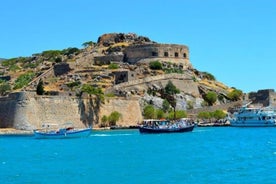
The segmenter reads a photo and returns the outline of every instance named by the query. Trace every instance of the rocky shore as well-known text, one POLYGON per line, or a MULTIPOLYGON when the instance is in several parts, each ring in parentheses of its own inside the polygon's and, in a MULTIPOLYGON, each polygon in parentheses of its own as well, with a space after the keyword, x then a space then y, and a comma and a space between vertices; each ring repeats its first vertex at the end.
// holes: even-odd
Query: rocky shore
POLYGON ((32 131, 24 130, 19 130, 12 128, 0 128, 0 135, 32 135, 33 133, 32 131))

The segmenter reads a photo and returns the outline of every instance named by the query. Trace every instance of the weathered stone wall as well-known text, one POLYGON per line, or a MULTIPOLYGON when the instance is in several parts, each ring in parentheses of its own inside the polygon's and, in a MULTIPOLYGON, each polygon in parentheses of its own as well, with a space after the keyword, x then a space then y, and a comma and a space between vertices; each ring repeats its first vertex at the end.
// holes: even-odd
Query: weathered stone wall
MULTIPOLYGON (((31 130, 36 128, 40 128, 43 123, 51 123, 62 124, 66 122, 72 122, 77 127, 85 127, 93 124, 96 128, 99 124, 99 121, 101 117, 101 114, 94 99, 89 98, 81 99, 75 97, 65 96, 38 96, 34 93, 19 92, 11 94, 8 97, 0 98, 0 128, 12 128, 24 130, 31 130)), ((134 125, 138 119, 141 120, 141 113, 138 100, 114 100, 110 99, 101 108, 101 112, 108 115, 113 111, 119 111, 123 116, 119 123, 121 125, 134 125)))
POLYGON ((94 59, 94 64, 99 65, 110 64, 112 62, 122 62, 124 57, 124 55, 108 55, 104 56, 95 56, 94 59))
POLYGON ((0 128, 9 128, 13 127, 14 117, 15 119, 16 114, 17 104, 19 104, 20 99, 19 95, 21 94, 11 94, 7 97, 1 97, 0 100, 0 128))
POLYGON ((167 59, 173 59, 173 62, 176 61, 183 63, 185 67, 186 66, 190 65, 189 58, 189 51, 188 47, 184 45, 170 44, 143 44, 139 45, 133 45, 126 48, 124 52, 125 56, 125 62, 127 62, 133 64, 141 60, 148 58, 162 58, 166 60, 167 59))
POLYGON ((59 63, 55 65, 54 66, 54 72, 55 76, 57 76, 65 74, 69 72, 70 70, 70 68, 68 63, 59 63))
POLYGON ((276 94, 274 90, 272 89, 266 89, 264 90, 259 90, 256 92, 252 92, 248 94, 248 97, 250 101, 252 101, 253 105, 255 103, 259 103, 263 105, 264 106, 270 106, 268 105, 276 107, 276 94))
POLYGON ((121 126, 133 126, 137 125, 137 123, 142 121, 143 120, 142 113, 139 103, 139 98, 132 98, 128 99, 122 98, 118 98, 116 99, 112 98, 110 99, 106 99, 106 101, 103 105, 101 109, 100 114, 101 118, 104 115, 108 116, 114 111, 118 111, 122 116, 120 120, 116 123, 116 125, 121 126))
POLYGON ((195 97, 201 96, 200 95, 197 83, 193 81, 192 76, 191 76, 187 73, 185 74, 169 74, 154 76, 136 80, 131 81, 119 84, 118 84, 107 90, 105 91, 107 92, 111 92, 111 91, 116 93, 120 91, 127 91, 136 90, 140 91, 147 90, 150 86, 155 85, 159 86, 163 88, 167 85, 168 81, 171 80, 176 87, 182 91, 184 91, 188 94, 192 94, 195 97))

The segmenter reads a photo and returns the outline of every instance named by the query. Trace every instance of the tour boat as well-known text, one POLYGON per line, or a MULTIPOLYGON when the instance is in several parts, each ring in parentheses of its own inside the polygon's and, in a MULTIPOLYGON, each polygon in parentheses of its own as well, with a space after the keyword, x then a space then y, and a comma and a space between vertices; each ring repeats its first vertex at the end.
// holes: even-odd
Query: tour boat
POLYGON ((143 121, 143 125, 139 127, 140 134, 141 133, 173 133, 188 132, 193 131, 194 127, 194 124, 187 119, 182 118, 184 119, 182 119, 175 121, 164 120, 152 119, 148 119, 143 121))
POLYGON ((63 124, 60 128, 54 128, 58 126, 58 124, 44 124, 42 125, 42 129, 37 129, 33 130, 35 138, 41 139, 46 138, 44 139, 48 139, 55 138, 53 139, 60 138, 70 138, 85 137, 89 136, 91 133, 91 127, 87 128, 79 129, 74 128, 72 125, 72 123, 65 123, 67 124, 63 124))
POLYGON ((247 105, 242 106, 238 111, 233 114, 235 116, 232 118, 230 118, 230 126, 239 127, 272 127, 276 126, 276 114, 275 110, 271 109, 267 107, 266 108, 252 107, 248 107, 248 103, 247 105))

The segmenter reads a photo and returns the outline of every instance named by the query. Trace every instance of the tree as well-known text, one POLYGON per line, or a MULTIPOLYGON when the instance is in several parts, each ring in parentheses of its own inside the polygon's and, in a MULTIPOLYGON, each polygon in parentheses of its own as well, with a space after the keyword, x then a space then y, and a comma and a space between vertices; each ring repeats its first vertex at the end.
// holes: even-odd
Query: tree
POLYGON ((213 76, 215 75, 211 75, 213 74, 207 72, 203 72, 205 78, 209 80, 215 81, 217 79, 213 76))
POLYGON ((61 63, 62 61, 62 57, 61 56, 57 56, 55 59, 56 64, 57 63, 61 63))
POLYGON ((175 110, 176 106, 176 100, 174 96, 176 96, 174 95, 180 93, 180 90, 176 88, 176 86, 169 80, 167 84, 163 90, 162 88, 161 94, 164 99, 166 99, 173 108, 174 112, 174 120, 176 117, 176 108, 175 110))
POLYGON ((198 118, 203 119, 210 119, 211 117, 210 113, 208 112, 199 112, 197 116, 198 118))
POLYGON ((91 85, 87 84, 83 84, 81 88, 81 91, 84 92, 88 93, 90 95, 94 95, 98 96, 103 100, 102 98, 104 98, 103 94, 104 94, 101 88, 95 87, 94 87, 91 85))
POLYGON ((173 84, 171 80, 170 79, 165 87, 165 93, 169 95, 174 95, 180 93, 180 90, 173 84))
POLYGON ((101 122, 102 122, 101 125, 102 127, 106 127, 107 126, 108 118, 105 114, 103 117, 102 115, 101 122))
POLYGON ((151 105, 147 105, 143 110, 144 113, 144 117, 147 119, 151 119, 155 117, 155 110, 153 106, 151 105))
POLYGON ((117 111, 113 111, 109 116, 108 119, 110 127, 111 126, 115 126, 117 121, 121 118, 122 115, 118 112, 117 111))
POLYGON ((81 45, 86 48, 86 47, 93 46, 95 43, 92 41, 89 41, 85 42, 81 45))
POLYGON ((159 109, 157 109, 156 112, 156 117, 159 119, 165 118, 165 114, 163 110, 159 109))
POLYGON ((213 117, 218 120, 221 119, 225 118, 227 115, 226 113, 221 110, 217 110, 212 113, 212 117, 213 117))
POLYGON ((210 91, 204 96, 204 100, 209 104, 207 105, 211 106, 216 102, 217 98, 217 94, 214 92, 210 91))
POLYGON ((37 95, 43 95, 45 91, 44 92, 44 87, 42 79, 40 79, 38 84, 36 90, 37 95))
POLYGON ((162 105, 162 109, 164 112, 168 112, 170 109, 170 104, 167 99, 164 99, 162 105))
POLYGON ((228 98, 233 101, 237 101, 241 99, 242 98, 243 92, 241 90, 235 89, 233 90, 229 93, 227 95, 228 98))
POLYGON ((169 113, 167 118, 173 120, 171 119, 175 119, 186 118, 187 116, 187 115, 186 111, 182 110, 178 110, 174 112, 171 112, 169 113))

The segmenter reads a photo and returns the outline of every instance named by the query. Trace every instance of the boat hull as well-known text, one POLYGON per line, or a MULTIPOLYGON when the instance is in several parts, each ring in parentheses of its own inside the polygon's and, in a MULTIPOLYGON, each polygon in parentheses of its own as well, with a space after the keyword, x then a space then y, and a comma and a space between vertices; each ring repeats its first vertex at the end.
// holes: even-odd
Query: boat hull
POLYGON ((266 122, 254 121, 248 122, 234 121, 230 121, 230 126, 235 127, 276 127, 276 124, 272 122, 266 122))
POLYGON ((141 133, 174 133, 189 132, 193 131, 194 127, 194 125, 189 126, 180 128, 159 128, 143 127, 139 127, 140 134, 141 133))
POLYGON ((71 138, 86 137, 90 135, 91 133, 91 128, 87 128, 87 129, 76 130, 61 132, 42 132, 38 130, 34 130, 34 134, 35 138, 40 139, 54 139, 71 138))

